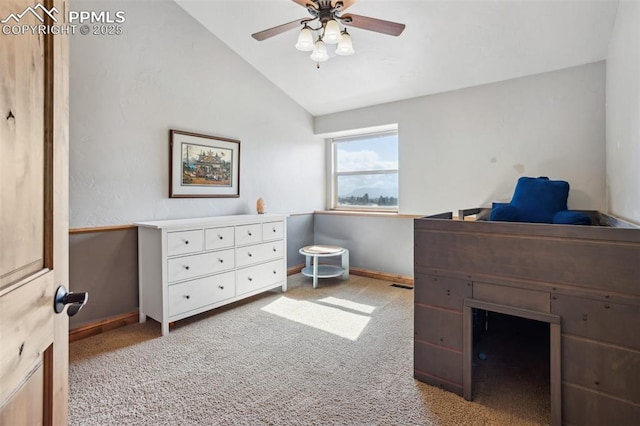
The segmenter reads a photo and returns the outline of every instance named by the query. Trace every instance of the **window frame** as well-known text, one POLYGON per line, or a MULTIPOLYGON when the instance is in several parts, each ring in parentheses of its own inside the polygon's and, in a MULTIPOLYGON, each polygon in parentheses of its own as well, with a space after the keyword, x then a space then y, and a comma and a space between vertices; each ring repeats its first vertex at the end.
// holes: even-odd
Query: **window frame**
POLYGON ((384 212, 389 213, 398 213, 400 201, 399 196, 399 157, 398 160, 398 167, 394 169, 379 170, 379 169, 339 172, 337 170, 337 152, 339 144, 375 137, 383 137, 389 135, 395 135, 398 144, 397 148, 399 152, 399 133, 397 128, 388 130, 372 132, 355 133, 348 136, 334 137, 328 139, 330 159, 329 163, 330 185, 329 209, 336 211, 384 212), (341 176, 376 175, 391 175, 392 173, 398 176, 398 205, 386 207, 382 206, 340 206, 338 203, 338 178, 341 176))

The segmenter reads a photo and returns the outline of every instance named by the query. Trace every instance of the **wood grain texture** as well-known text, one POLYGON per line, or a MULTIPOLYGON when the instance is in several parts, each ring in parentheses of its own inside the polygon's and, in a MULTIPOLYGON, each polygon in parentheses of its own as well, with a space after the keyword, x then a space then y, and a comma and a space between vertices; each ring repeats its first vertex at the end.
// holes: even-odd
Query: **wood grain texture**
POLYGON ((447 349, 421 341, 414 341, 414 348, 415 355, 414 360, 414 367, 416 372, 425 373, 433 377, 436 377, 456 385, 462 395, 462 382, 463 378, 462 369, 462 351, 455 351, 447 349))
MULTIPOLYGON (((417 305, 414 311, 414 321, 415 339, 433 344, 444 348, 462 351, 463 346, 462 314, 463 313, 417 305)), ((435 371, 430 372, 435 373, 435 371)))
MULTIPOLYGON (((69 203, 68 155, 69 147, 69 36, 61 35, 52 36, 53 58, 52 74, 53 84, 53 145, 53 168, 54 194, 52 226, 54 236, 53 245, 53 260, 56 285, 69 283, 68 207, 69 203)), ((52 349, 53 364, 52 391, 52 424, 57 425, 68 424, 68 341, 69 319, 68 315, 54 315, 54 343, 52 349)), ((69 2, 65 0, 56 0, 49 2, 49 6, 55 6, 63 15, 69 10, 69 2)), ((70 288, 71 291, 82 291, 82 289, 70 288)))
MULTIPOLYGON (((43 231, 44 203, 42 183, 44 179, 44 150, 43 143, 44 121, 44 45, 39 37, 31 34, 11 35, 0 36, 0 95, 0 183, 0 236, 0 289, 37 271, 43 267, 43 231)), ((0 1, 0 16, 7 16, 32 4, 24 0, 0 1)), ((25 25, 35 21, 35 17, 23 17, 25 25)))
POLYGON ((565 382, 572 383, 597 392, 601 392, 611 395, 625 395, 630 402, 640 405, 640 351, 627 349, 622 347, 606 344, 597 341, 570 336, 562 336, 563 379, 565 382))
MULTIPOLYGON (((53 295, 58 284, 66 283, 68 258, 67 254, 68 170, 68 64, 65 60, 67 37, 37 34, 27 31, 20 35, 0 37, 0 64, 2 74, 0 108, 6 109, 0 117, 0 171, 2 182, 0 193, 0 318, 1 347, 0 368, 0 405, 3 413, 11 413, 11 419, 25 419, 30 424, 67 424, 67 316, 53 313, 53 295), (29 396, 23 399, 23 392, 29 396)), ((35 4, 26 0, 0 2, 0 15, 7 16, 11 13, 20 13, 35 4)), ((46 0, 36 6, 65 12, 66 7, 63 1, 46 0)), ((21 17, 20 24, 40 24, 32 13, 21 17)), ((44 25, 52 25, 53 21, 46 17, 44 25)))
POLYGON ((362 268, 349 267, 350 274, 357 275, 392 282, 413 286, 414 281, 412 277, 402 275, 398 274, 389 273, 378 271, 374 271, 362 268))
POLYGON ((408 219, 412 219, 421 218, 425 215, 412 215, 400 214, 393 212, 386 212, 364 211, 358 211, 336 210, 322 210, 320 211, 315 211, 314 214, 329 215, 361 216, 364 217, 380 217, 389 218, 408 219))
POLYGON ((640 272, 640 229, 533 224, 455 221, 430 219, 416 221, 415 238, 416 250, 422 254, 415 259, 416 266, 445 271, 459 271, 475 281, 484 281, 481 277, 501 277, 513 280, 527 280, 546 284, 640 296, 640 288, 637 283, 640 272))
POLYGON ((595 340, 625 347, 634 350, 640 351, 640 333, 638 329, 640 322, 640 309, 634 306, 559 295, 555 295, 551 303, 552 313, 562 316, 562 333, 595 340))
POLYGON ((6 407, 0 408, 0 425, 39 425, 43 420, 43 409, 44 403, 42 389, 42 384, 44 377, 42 364, 38 363, 28 375, 26 380, 20 387, 12 399, 12 403, 6 407), (21 409, 21 407, 31 407, 27 410, 21 409))
POLYGON ((113 232, 133 229, 137 229, 137 226, 133 224, 124 224, 122 225, 100 226, 93 227, 71 228, 68 230, 69 235, 82 234, 90 233, 113 232))
POLYGON ((416 274, 415 281, 415 293, 414 300, 416 304, 430 305, 438 307, 451 309, 462 312, 464 298, 472 298, 472 282, 468 280, 464 280, 446 277, 440 277, 421 274, 416 274))
POLYGON ((93 322, 76 328, 69 331, 69 343, 106 332, 112 330, 131 324, 138 323, 139 317, 139 313, 137 310, 133 312, 93 322))
POLYGON ((5 325, 2 329, 2 345, 0 345, 0 404, 9 398, 12 391, 16 389, 36 366, 43 363, 42 354, 49 347, 53 333, 52 301, 53 297, 53 274, 47 273, 22 285, 0 298, 0 324, 5 325), (10 329, 8 324, 15 324, 10 329), (20 318, 19 323, 14 319, 20 318))

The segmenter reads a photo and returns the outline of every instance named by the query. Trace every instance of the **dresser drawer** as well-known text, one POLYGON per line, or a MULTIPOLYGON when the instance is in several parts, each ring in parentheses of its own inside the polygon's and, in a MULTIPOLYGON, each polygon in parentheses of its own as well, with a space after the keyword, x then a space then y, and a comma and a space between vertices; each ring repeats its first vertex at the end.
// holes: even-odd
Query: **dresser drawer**
POLYGON ((284 249, 283 251, 284 244, 282 240, 276 241, 249 246, 241 247, 236 249, 236 266, 240 267, 263 262, 283 257, 284 255, 284 249))
POLYGON ((284 237, 284 224, 281 220, 276 222, 271 222, 263 223, 262 228, 262 232, 263 240, 265 241, 281 239, 284 237))
POLYGON ((258 243, 262 241, 262 224, 250 224, 248 225, 244 225, 236 226, 235 231, 235 241, 237 246, 258 243))
POLYGON ((286 279, 284 264, 284 259, 274 261, 246 268, 237 270, 237 276, 236 287, 238 295, 262 288, 263 287, 275 284, 286 279))
POLYGON ((228 250, 206 253, 195 255, 169 259, 167 265, 167 280, 169 283, 223 271, 234 268, 235 264, 234 259, 234 249, 228 249, 228 250))
POLYGON ((234 246, 234 227, 226 227, 222 228, 211 228, 205 230, 205 250, 213 250, 226 248, 234 246))
POLYGON ((199 252, 203 250, 203 230, 191 230, 187 231, 167 232, 167 255, 170 256, 180 255, 199 252))
POLYGON ((174 316, 215 303, 235 296, 235 292, 234 271, 219 274, 177 284, 168 287, 168 303, 169 317, 174 316))

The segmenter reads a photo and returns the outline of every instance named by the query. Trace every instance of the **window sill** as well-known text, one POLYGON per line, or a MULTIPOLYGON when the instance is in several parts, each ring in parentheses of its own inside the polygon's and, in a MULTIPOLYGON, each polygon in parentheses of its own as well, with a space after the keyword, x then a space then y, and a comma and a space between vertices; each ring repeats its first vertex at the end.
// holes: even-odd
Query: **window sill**
POLYGON ((315 211, 314 214, 333 215, 353 216, 370 217, 390 218, 411 219, 421 218, 425 215, 412 215, 400 214, 396 212, 364 211, 337 210, 321 210, 319 211, 315 211))

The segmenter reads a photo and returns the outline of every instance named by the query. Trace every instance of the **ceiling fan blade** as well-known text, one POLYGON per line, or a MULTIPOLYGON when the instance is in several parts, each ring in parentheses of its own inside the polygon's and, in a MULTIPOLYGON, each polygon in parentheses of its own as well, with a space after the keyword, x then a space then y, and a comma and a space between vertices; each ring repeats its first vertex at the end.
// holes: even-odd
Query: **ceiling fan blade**
POLYGON ((310 6, 316 9, 318 8, 317 4, 316 4, 310 0, 291 0, 298 4, 306 8, 310 6))
POLYGON ((377 32, 387 34, 387 35, 398 36, 402 33, 405 28, 405 24, 398 23, 354 14, 349 14, 341 16, 341 22, 345 25, 377 32))
POLYGON ((301 26, 301 22, 309 20, 306 18, 302 18, 300 19, 271 28, 252 34, 253 38, 259 41, 262 41, 266 39, 282 33, 297 27, 301 26))
POLYGON ((332 7, 335 7, 338 2, 340 2, 343 4, 341 8, 338 10, 343 11, 351 6, 356 3, 356 0, 332 0, 332 7))

